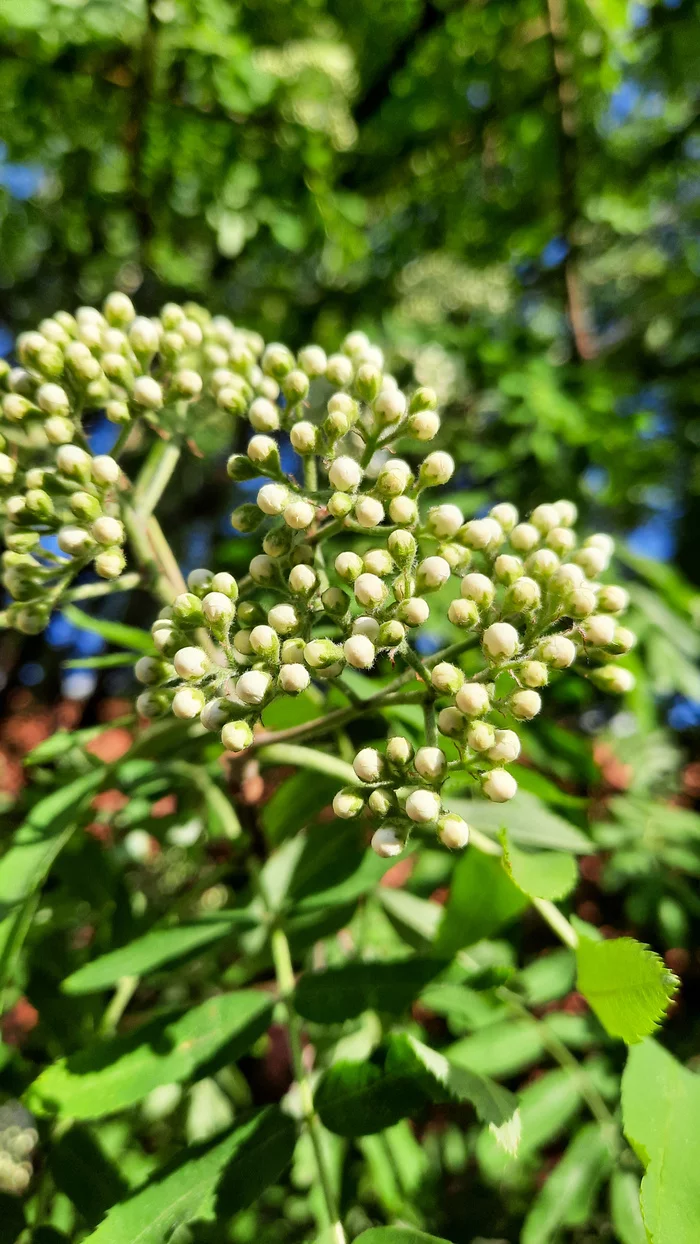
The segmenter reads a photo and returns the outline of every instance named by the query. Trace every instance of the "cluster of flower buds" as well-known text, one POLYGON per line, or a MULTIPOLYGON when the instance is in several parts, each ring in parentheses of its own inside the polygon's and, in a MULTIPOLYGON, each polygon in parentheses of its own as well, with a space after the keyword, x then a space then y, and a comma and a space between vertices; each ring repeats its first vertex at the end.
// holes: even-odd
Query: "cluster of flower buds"
POLYGON ((38 1142, 38 1133, 34 1125, 34 1118, 19 1102, 11 1101, 0 1107, 0 1192, 11 1195, 20 1196, 26 1192, 33 1173, 32 1157, 38 1142))

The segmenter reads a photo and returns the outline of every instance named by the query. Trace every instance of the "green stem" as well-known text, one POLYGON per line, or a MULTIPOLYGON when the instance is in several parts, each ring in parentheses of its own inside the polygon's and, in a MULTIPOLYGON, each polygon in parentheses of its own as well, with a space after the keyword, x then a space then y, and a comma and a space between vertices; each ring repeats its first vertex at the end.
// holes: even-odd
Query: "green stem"
POLYGON ((178 463, 181 451, 178 442, 158 440, 153 444, 133 489, 133 505, 140 517, 145 518, 153 513, 178 463))
POLYGON ((309 722, 275 732, 261 733, 255 737, 250 750, 309 739, 319 734, 330 733, 342 727, 358 717, 363 716, 369 711, 387 704, 411 703, 422 702, 423 692, 407 692, 402 694, 388 689, 363 701, 360 705, 336 710, 309 722))
POLYGON ((306 491, 313 494, 318 490, 318 481, 317 460, 315 455, 311 454, 303 458, 303 468, 304 486, 306 491))
POLYGON ((426 741, 427 745, 431 747, 436 747, 438 743, 435 703, 433 699, 426 699, 423 705, 426 741))
POLYGON ((301 1021, 294 1009, 292 999, 295 986, 295 979, 289 943, 283 929, 278 926, 272 931, 271 948, 280 998, 285 1011, 294 1075, 298 1086, 303 1118, 308 1129, 313 1148, 318 1175, 329 1224, 336 1244, 345 1244, 345 1234, 340 1218, 335 1192, 324 1149, 322 1126, 314 1105, 312 1086, 303 1058, 301 1021))
POLYGON ((119 979, 113 996, 104 1013, 99 1029, 100 1035, 104 1037, 114 1033, 124 1012, 137 988, 139 983, 139 976, 126 976, 119 979))
POLYGON ((75 601, 90 599, 125 591, 129 591, 139 586, 142 581, 142 576, 137 571, 123 575, 116 580, 81 585, 66 592, 63 596, 64 601, 75 601))

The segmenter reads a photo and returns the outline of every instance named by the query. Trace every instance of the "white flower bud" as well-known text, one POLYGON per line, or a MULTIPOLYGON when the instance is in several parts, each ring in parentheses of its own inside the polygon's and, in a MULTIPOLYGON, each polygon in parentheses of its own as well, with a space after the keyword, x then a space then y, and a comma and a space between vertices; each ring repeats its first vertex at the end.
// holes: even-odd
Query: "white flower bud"
POLYGON ((454 707, 450 706, 440 711, 437 720, 438 730, 444 735, 451 738, 458 736, 465 732, 467 727, 467 723, 463 714, 454 707))
POLYGON ((147 409, 156 410, 163 406, 163 393, 160 385, 152 376, 141 376, 135 380, 132 391, 132 397, 135 402, 147 409))
POLYGON ((353 365, 351 361, 347 356, 340 354, 333 354, 328 358, 326 368, 326 375, 329 381, 333 384, 341 386, 348 385, 353 377, 353 365))
POLYGON ((61 416, 51 416, 46 421, 44 425, 44 431, 50 444, 55 445, 61 445, 71 443, 75 434, 75 429, 73 424, 68 418, 61 416))
POLYGON ((538 715, 541 710, 542 703, 540 695, 534 690, 519 690, 512 694, 509 701, 510 712, 518 720, 529 720, 538 715))
POLYGON ((171 708, 174 715, 182 720, 193 719, 199 715, 205 704, 205 696, 198 688, 181 687, 176 692, 173 698, 171 708))
POLYGON ((470 748, 478 752, 485 752, 495 744, 495 731, 493 726, 488 722, 481 720, 474 720, 469 724, 467 732, 467 742, 470 748))
POLYGON ((92 539, 89 533, 82 528, 66 526, 62 528, 58 531, 57 539, 58 545, 61 551, 70 556, 77 556, 85 552, 93 543, 92 539))
MULTIPOLYGON (((210 586, 212 590, 219 592, 227 596, 232 600, 236 600, 238 595, 238 587, 234 576, 227 572, 218 572, 212 577, 210 586)), ((188 584, 190 582, 188 576, 188 584)))
POLYGON ((301 564, 296 566, 292 567, 288 577, 288 584, 292 592, 298 595, 307 596, 311 594, 315 588, 317 583, 317 577, 315 571, 309 566, 301 564))
POLYGON ((319 377, 325 374, 327 363, 327 359, 325 351, 318 345, 312 344, 303 348, 299 351, 298 360, 299 364, 310 378, 319 377))
POLYGON ((519 668, 518 673, 521 681, 529 688, 537 688, 547 685, 548 681, 548 673, 547 666, 541 661, 533 660, 524 662, 519 668))
POLYGON ((138 714, 142 717, 150 719, 155 718, 164 712, 165 706, 160 696, 152 691, 143 691, 136 699, 135 706, 138 714))
POLYGON ((316 447, 318 436, 317 428, 313 424, 308 421, 302 421, 291 427, 290 436, 291 443, 296 452, 303 454, 313 453, 316 447))
POLYGON ((370 795, 367 802, 370 810, 374 815, 384 818, 396 809, 396 799, 393 791, 389 791, 385 789, 376 789, 370 795))
POLYGON ((355 788, 344 788, 336 793, 333 799, 332 805, 335 816, 341 819, 353 819, 361 813, 364 807, 364 800, 355 788))
POLYGON ((67 476, 87 481, 90 476, 92 460, 89 454, 79 447, 71 444, 64 444, 59 447, 56 456, 56 460, 59 471, 67 476))
POLYGON ((634 689, 636 682, 634 674, 629 670, 610 663, 592 672, 591 679, 600 689, 610 694, 620 695, 628 693, 634 689))
POLYGON ((176 629, 171 621, 163 621, 153 625, 151 629, 153 641, 154 645, 159 652, 166 652, 170 647, 176 629))
POLYGON ((359 498, 354 507, 355 518, 360 525, 368 529, 379 525, 384 520, 384 508, 382 504, 378 499, 367 496, 364 496, 359 498))
POLYGON ((584 547, 598 548, 610 558, 614 554, 615 543, 612 537, 606 533, 596 533, 588 537, 584 542, 584 547))
POLYGON ((375 645, 379 635, 380 627, 380 623, 374 618, 370 616, 360 616, 353 620, 352 631, 352 635, 358 635, 367 637, 375 645))
POLYGON ((407 403, 405 395, 397 389, 384 389, 380 392, 373 405, 373 409, 380 417, 382 424, 393 424, 399 422, 406 413, 407 403))
POLYGON ((498 763, 511 763, 518 759, 521 748, 520 740, 517 734, 512 730, 495 730, 495 741, 488 751, 488 756, 491 761, 498 763))
POLYGON ((591 588, 582 587, 573 590, 569 597, 567 605, 567 611, 571 617, 583 618, 593 613, 597 606, 597 597, 595 592, 591 588))
POLYGON ((345 354, 351 357, 356 356, 364 356, 370 345, 369 339, 365 333, 359 330, 355 330, 347 334, 342 343, 342 349, 345 354))
POLYGON ((473 549, 485 549, 495 547, 502 543, 504 537, 502 529, 498 523, 492 518, 470 520, 461 528, 460 541, 466 546, 473 549))
POLYGON ((605 571, 609 565, 610 557, 604 550, 596 547, 586 547, 579 550, 574 556, 576 562, 584 571, 589 578, 594 578, 605 571))
POLYGON ((397 497, 405 492, 412 478, 412 474, 409 464, 401 459, 390 459, 380 468, 376 481, 376 486, 383 496, 390 497, 397 497))
POLYGON ((221 732, 221 741, 224 748, 232 752, 240 752, 249 747, 253 740, 253 733, 247 722, 238 720, 226 723, 221 732))
POLYGON ((297 637, 290 639, 284 640, 281 646, 280 655, 280 659, 283 664, 300 663, 304 663, 304 654, 306 642, 303 638, 297 637))
POLYGON ((91 469, 92 477, 95 483, 102 486, 110 486, 115 484, 120 477, 121 471, 119 464, 115 459, 108 455, 99 455, 93 458, 91 465, 91 469))
POLYGON ((392 858, 401 854, 404 848, 404 843, 393 828, 385 826, 377 829, 373 835, 371 841, 371 847, 374 852, 382 858, 392 858))
POLYGON ((526 552, 535 548, 540 539, 540 534, 537 528, 530 523, 519 523, 512 531, 510 535, 510 542, 513 548, 519 551, 526 552))
POLYGON ((70 410, 70 404, 68 396, 62 387, 53 383, 47 383, 39 386, 36 395, 36 401, 41 410, 52 416, 58 415, 67 416, 70 410))
POLYGON ((281 665, 278 676, 278 684, 286 694, 296 695, 306 690, 310 683, 310 675, 305 666, 296 662, 281 665))
POLYGON ((401 525, 412 525, 418 520, 418 509, 415 501, 405 496, 397 496, 390 501, 389 508, 389 515, 393 523, 401 525))
POLYGON ((521 559, 512 555, 502 554, 496 558, 493 569, 495 577, 502 583, 510 585, 523 575, 523 564, 521 559))
POLYGON ((256 654, 264 658, 272 658, 277 656, 279 648, 279 641, 276 631, 270 626, 263 624, 255 626, 250 633, 250 641, 251 647, 256 654))
POLYGON ((248 414, 249 420, 256 432, 267 433, 279 430, 280 425, 279 408, 271 401, 264 397, 256 397, 251 404, 248 414))
POLYGON ((354 502, 352 496, 348 494, 340 492, 334 492, 329 499, 327 503, 328 512, 335 518, 344 518, 349 514, 353 507, 354 502))
POLYGON ((636 634, 626 627, 617 626, 615 632, 614 638, 612 646, 615 653, 620 654, 625 654, 631 650, 637 643, 637 638, 636 634))
POLYGON ((517 783, 511 774, 504 769, 496 768, 482 776, 482 790, 486 797, 493 802, 506 802, 513 798, 517 791, 517 783))
POLYGON ((4 453, 0 453, 0 483, 7 485, 12 483, 17 470, 17 462, 4 453))
POLYGON ((575 548, 576 542, 575 534, 570 529, 563 527, 557 527, 548 532, 546 539, 547 546, 553 550, 560 556, 570 553, 575 548))
POLYGON ((585 586, 585 576, 581 567, 573 563, 569 562, 561 565, 555 572, 551 580, 553 588, 566 592, 585 586))
POLYGON ((528 576, 524 576, 519 579, 509 588, 505 599, 507 608, 519 611, 530 611, 538 608, 541 602, 541 591, 537 582, 528 576))
POLYGON ((526 565, 528 571, 538 579, 547 579, 551 578, 560 566, 559 559, 552 549, 538 549, 528 557, 526 565))
POLYGON ((611 615, 603 614, 596 614, 587 618, 581 625, 581 632, 586 643, 598 647, 603 647, 612 644, 616 631, 616 621, 611 615))
POLYGON ((291 502, 284 510, 284 520, 287 525, 295 530, 304 530, 308 528, 313 524, 315 516, 315 508, 310 502, 303 500, 291 502))
POLYGON ((488 607, 493 601, 495 590, 492 581, 482 573, 470 573, 462 578, 460 588, 462 597, 473 601, 481 607, 488 607))
POLYGON ((448 611, 448 617, 452 624, 462 629, 471 629, 479 623, 479 613, 476 604, 473 600, 465 599, 456 599, 449 604, 448 611))
POLYGON ((209 731, 219 731, 226 723, 228 719, 230 708, 230 702, 223 698, 217 697, 206 703, 200 714, 200 721, 203 727, 209 731))
POLYGON ((269 673, 259 670, 248 670, 240 676, 236 683, 235 689, 237 697, 246 705, 258 705, 262 703, 266 696, 270 687, 272 679, 269 673))
POLYGON ((220 592, 213 591, 206 594, 202 600, 202 610, 207 621, 212 624, 228 623, 233 617, 235 611, 233 603, 229 597, 220 592))
POLYGON ((423 484, 430 486, 443 485, 450 481, 455 469, 453 457, 444 451, 434 451, 425 458, 420 468, 420 477, 423 484))
POLYGON ((177 675, 184 679, 195 679, 203 677, 209 669, 210 661, 203 649, 195 646, 188 646, 176 651, 173 662, 177 675))
POLYGON ((440 539, 449 539, 456 535, 463 523, 463 516, 461 511, 456 505, 448 504, 443 504, 430 509, 427 520, 427 525, 430 531, 440 539))
POLYGON ((395 735, 388 738, 386 749, 386 757, 389 763, 400 768, 404 768, 411 762, 413 755, 413 747, 409 740, 403 736, 395 735))
POLYGON ((530 517, 531 523, 542 533, 546 533, 559 525, 560 521, 558 511, 554 505, 544 504, 536 507, 530 517))
POLYGON ((276 572, 274 559, 265 554, 259 554, 252 558, 249 567, 249 572, 254 582, 259 585, 264 585, 274 580, 276 576, 276 572))
POLYGON ((520 637, 516 629, 508 623, 497 622, 487 628, 482 637, 482 647, 486 654, 493 659, 510 659, 515 656, 520 646, 520 637))
POLYGON ((598 597, 598 608, 606 613, 617 614, 623 612, 628 607, 629 601, 629 595, 625 589, 616 585, 605 585, 601 587, 598 597))
MULTIPOLYGON (((289 635, 299 627, 299 618, 294 606, 287 604, 279 604, 274 606, 268 611, 267 618, 269 625, 280 635, 289 635)), ((298 567, 294 569, 309 571, 308 567, 298 567)))
POLYGON ((560 525, 564 527, 572 527, 575 523, 578 515, 577 506, 571 501, 566 499, 562 499, 554 502, 554 508, 557 512, 560 525))
POLYGON ((99 543, 106 546, 123 543, 125 538, 125 532, 124 527, 120 520, 106 515, 102 515, 92 524, 91 533, 94 539, 99 543))
POLYGON ((448 662, 440 662, 431 669, 431 683, 438 693, 453 695, 460 689, 464 682, 464 675, 458 667, 448 662))
POLYGON ((451 571, 448 561, 441 556, 433 555, 420 562, 417 569, 417 578, 420 591, 436 590, 443 586, 449 579, 451 571))
POLYGON ((149 686, 157 684, 162 680, 164 668, 162 660, 149 656, 144 656, 135 663, 134 672, 137 681, 143 685, 149 686))
POLYGON ((469 717, 479 716, 490 709, 490 697, 485 684, 473 682, 466 682, 456 694, 456 704, 458 709, 469 717))
POLYGON ((497 521, 504 532, 511 532, 518 522, 519 515, 515 506, 509 503, 506 502, 495 505, 489 512, 489 517, 497 521))
POLYGON ((376 654, 372 641, 364 635, 356 634, 346 640, 344 644, 345 657, 349 665, 357 669, 370 669, 374 662, 376 654))
POLYGON ((363 472, 359 463, 349 456, 340 456, 333 461, 329 467, 328 476, 332 487, 342 492, 350 492, 358 489, 363 477, 363 472))
POLYGON ((462 849, 467 846, 469 839, 469 826, 461 817, 455 814, 447 814, 438 821, 438 835, 442 844, 450 849, 462 849))
POLYGON ((120 548, 111 547, 103 549, 96 557, 94 563, 94 568, 99 577, 110 580, 118 578, 124 569, 126 563, 124 555, 120 548))
POLYGON ((552 635, 542 640, 538 646, 538 652, 542 661, 556 669, 568 668, 576 658, 576 649, 574 643, 564 635, 552 635))
POLYGON ((423 746, 416 751, 414 766, 419 775, 426 781, 438 781, 444 776, 447 766, 446 758, 441 749, 437 747, 423 746))
POLYGON ((440 428, 440 419, 436 412, 431 410, 422 410, 414 413, 410 416, 407 425, 408 432, 417 439, 424 442, 434 439, 440 428))
POLYGON ((416 823, 428 823, 436 821, 440 814, 441 804, 440 796, 436 792, 426 789, 418 789, 411 792, 406 801, 405 810, 408 817, 416 823))
POLYGON ((360 750, 355 757, 353 763, 354 772, 360 780, 366 783, 375 783, 380 780, 384 772, 385 764, 384 759, 376 749, 371 747, 367 747, 360 750))
POLYGON ((249 460, 257 464, 265 464, 272 458, 277 456, 278 452, 278 448, 276 442, 269 436, 262 434, 257 434, 252 437, 248 443, 246 452, 249 460))
POLYGON ((130 323, 134 319, 135 310, 130 298, 125 294, 119 291, 113 291, 104 299, 103 308, 105 317, 110 324, 120 326, 130 323))
POLYGON ((328 639, 316 639, 305 644, 303 656, 304 661, 314 670, 325 672, 331 670, 337 665, 342 670, 343 649, 328 639))
POLYGON ((252 647, 250 643, 250 630, 246 629, 240 629, 233 635, 233 645, 236 651, 244 657, 252 655, 252 647))
POLYGON ((136 317, 131 324, 128 332, 129 342, 136 353, 145 355, 155 353, 160 343, 160 329, 150 320, 145 317, 136 317))
POLYGON ((285 486, 273 482, 262 486, 257 493, 256 502, 259 508, 267 515, 276 516, 280 515, 288 504, 289 498, 289 492, 285 486))
POLYGON ((416 627, 425 623, 430 615, 430 609, 428 603, 420 597, 413 597, 402 601, 397 610, 397 615, 398 619, 410 627, 416 627))
POLYGON ((379 577, 370 573, 364 572, 359 575, 354 584, 354 593, 358 603, 367 608, 378 608, 384 601, 387 594, 387 588, 379 577))
POLYGON ((174 374, 172 378, 172 390, 180 397, 190 400, 196 399, 201 395, 203 387, 203 381, 201 376, 198 372, 191 368, 180 368, 174 374))

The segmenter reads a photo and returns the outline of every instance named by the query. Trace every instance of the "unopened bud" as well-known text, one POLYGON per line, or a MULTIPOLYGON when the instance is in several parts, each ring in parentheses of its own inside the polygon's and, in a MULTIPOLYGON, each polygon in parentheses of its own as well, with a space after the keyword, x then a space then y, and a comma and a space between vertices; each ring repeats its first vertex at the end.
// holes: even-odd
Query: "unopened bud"
POLYGON ((243 751, 253 743, 253 732, 247 722, 240 720, 226 723, 221 731, 221 741, 224 748, 229 751, 237 753, 243 751))
POLYGON ((355 787, 346 787, 335 794, 332 805, 335 816, 341 819, 352 819, 359 815, 362 811, 364 807, 364 800, 355 787))
POLYGON ((469 839, 469 826, 461 817, 455 814, 448 814, 438 820, 438 835, 443 845, 450 849, 462 849, 467 846, 469 839))
POLYGON ((406 801, 405 810, 408 817, 416 823, 431 823, 438 819, 441 808, 440 796, 434 791, 426 789, 418 789, 411 792, 406 801))
POLYGON ((353 767, 356 776, 362 781, 369 784, 378 782, 384 773, 385 761, 381 754, 375 748, 367 747, 360 750, 354 758, 353 767))
POLYGON ((517 783, 511 774, 504 769, 496 768, 482 776, 482 790, 486 797, 493 802, 506 802, 513 798, 517 791, 517 783))

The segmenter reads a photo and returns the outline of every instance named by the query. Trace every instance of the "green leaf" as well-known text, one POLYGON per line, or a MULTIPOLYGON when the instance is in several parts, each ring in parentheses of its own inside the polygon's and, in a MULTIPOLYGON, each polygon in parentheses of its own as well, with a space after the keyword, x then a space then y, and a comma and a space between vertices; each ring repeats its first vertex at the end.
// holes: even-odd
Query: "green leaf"
POLYGON ((648 1039, 630 1050, 622 1080, 622 1116, 625 1135, 646 1168, 641 1187, 641 1210, 644 1222, 653 1244, 698 1244, 700 1231, 700 1078, 679 1063, 655 1041, 648 1039))
POLYGON ((477 1155, 481 1169, 488 1180, 495 1185, 515 1183, 523 1168, 536 1156, 539 1149, 549 1144, 567 1127, 579 1109, 581 1101, 579 1078, 570 1071, 558 1069, 546 1072, 518 1094, 521 1125, 521 1141, 516 1160, 497 1144, 497 1139, 490 1130, 484 1130, 477 1140, 477 1155))
POLYGON ((279 764, 292 764, 301 768, 337 778, 339 784, 358 784, 358 779, 352 766, 347 762, 330 754, 305 746, 290 744, 273 744, 259 748, 257 755, 259 760, 264 763, 279 764))
POLYGON ((551 1244, 552 1239, 561 1228, 582 1226, 587 1223, 594 1207, 599 1187, 609 1170, 612 1161, 609 1147, 600 1124, 590 1123, 580 1129, 539 1193, 526 1218, 520 1238, 522 1244, 551 1244))
POLYGON ((348 963, 314 973, 304 973, 297 985, 294 1002, 295 1008, 304 1018, 320 1023, 339 1023, 357 1016, 369 1009, 401 1015, 429 981, 433 980, 447 965, 438 960, 417 958, 382 962, 348 963))
POLYGON ((362 1244, 447 1244, 443 1237, 437 1237, 412 1228, 394 1227, 375 1227, 362 1232, 356 1239, 357 1244, 362 1240, 362 1244))
POLYGON ((518 791, 515 797, 506 804, 495 804, 487 800, 449 800, 451 809, 461 814, 470 824, 496 838, 503 827, 507 829, 510 841, 522 846, 572 852, 576 854, 594 854, 594 846, 586 835, 567 820, 553 812, 543 801, 527 791, 518 791))
POLYGON ((43 1071, 26 1093, 27 1108, 43 1113, 53 1113, 78 1119, 95 1119, 132 1106, 161 1084, 181 1082, 203 1067, 231 1062, 241 1056, 268 1027, 273 1006, 271 999, 259 991, 248 990, 216 996, 174 1019, 166 1015, 146 1024, 127 1036, 118 1036, 58 1061, 43 1071))
POLYGON ((642 1217, 640 1201, 640 1179, 634 1172, 618 1168, 613 1172, 610 1183, 610 1214, 615 1232, 622 1244, 648 1244, 648 1237, 642 1217))
POLYGON ((100 1146, 86 1127, 74 1124, 69 1130, 56 1138, 47 1151, 50 1169, 57 1187, 70 1199, 89 1225, 95 1226, 112 1206, 128 1194, 128 1186, 113 1163, 106 1157, 100 1146))
POLYGON ((608 1033, 631 1044, 640 1041, 654 1031, 663 1018, 679 983, 678 978, 666 968, 662 959, 646 945, 626 937, 597 942, 581 937, 576 953, 578 967, 577 986, 608 1033))
POLYGON ((449 957, 463 947, 489 937, 518 916, 528 905, 528 899, 505 873, 498 858, 477 850, 468 850, 459 859, 454 870, 450 894, 434 944, 436 953, 449 957))
POLYGON ((139 652, 151 654, 155 651, 150 632, 108 619, 95 617, 84 612, 72 604, 65 604, 62 610, 64 617, 75 627, 95 633, 116 646, 139 652))
POLYGON ((443 914, 443 909, 439 904, 419 897, 401 889, 380 888, 378 895, 383 908, 393 924, 409 944, 415 946, 424 946, 433 942, 443 914))
POLYGON ((96 792, 104 779, 105 769, 99 768, 56 790, 35 804, 13 838, 9 848, 0 860, 0 986, 7 980, 28 930, 33 912, 35 897, 56 857, 78 827, 82 804, 96 792))
POLYGON ((550 851, 544 852, 523 852, 509 841, 507 830, 503 830, 499 836, 503 849, 502 864, 508 875, 521 891, 530 897, 551 900, 558 900, 567 896, 576 885, 578 874, 576 863, 573 855, 567 853, 550 851))
POLYGON ((65 670, 78 669, 97 669, 127 667, 133 665, 133 654, 128 653, 115 653, 91 657, 70 659, 61 662, 61 668, 65 670))
POLYGON ((311 781, 307 771, 300 771, 283 782, 262 809, 261 818, 264 829, 269 841, 275 845, 308 825, 324 807, 330 804, 339 784, 337 778, 320 776, 311 781))
POLYGON ((249 907, 216 913, 191 923, 169 928, 153 930, 125 946, 110 952, 81 967, 62 982, 61 988, 66 993, 75 995, 99 991, 114 986, 124 976, 143 977, 162 966, 190 955, 233 934, 237 929, 254 927, 258 921, 249 907))
POLYGON ((135 714, 129 714, 95 726, 91 726, 80 730, 70 731, 59 730, 41 742, 24 757, 24 765, 32 765, 48 763, 59 758, 77 747, 83 746, 108 731, 120 726, 133 724, 136 719, 135 714))
POLYGON ((543 1037, 538 1025, 527 1020, 510 1020, 489 1025, 470 1036, 459 1040, 448 1048, 447 1054, 451 1062, 481 1074, 499 1077, 509 1077, 538 1061, 544 1052, 543 1037))
POLYGON ((83 1244, 161 1244, 170 1239, 177 1227, 198 1218, 213 1219, 219 1212, 219 1200, 225 1188, 229 1191, 232 1210, 225 1204, 223 1213, 231 1213, 248 1205, 279 1176, 291 1159, 295 1141, 295 1129, 292 1121, 275 1107, 268 1107, 218 1141, 198 1150, 190 1150, 187 1156, 159 1174, 130 1198, 111 1209, 102 1223, 83 1244))

